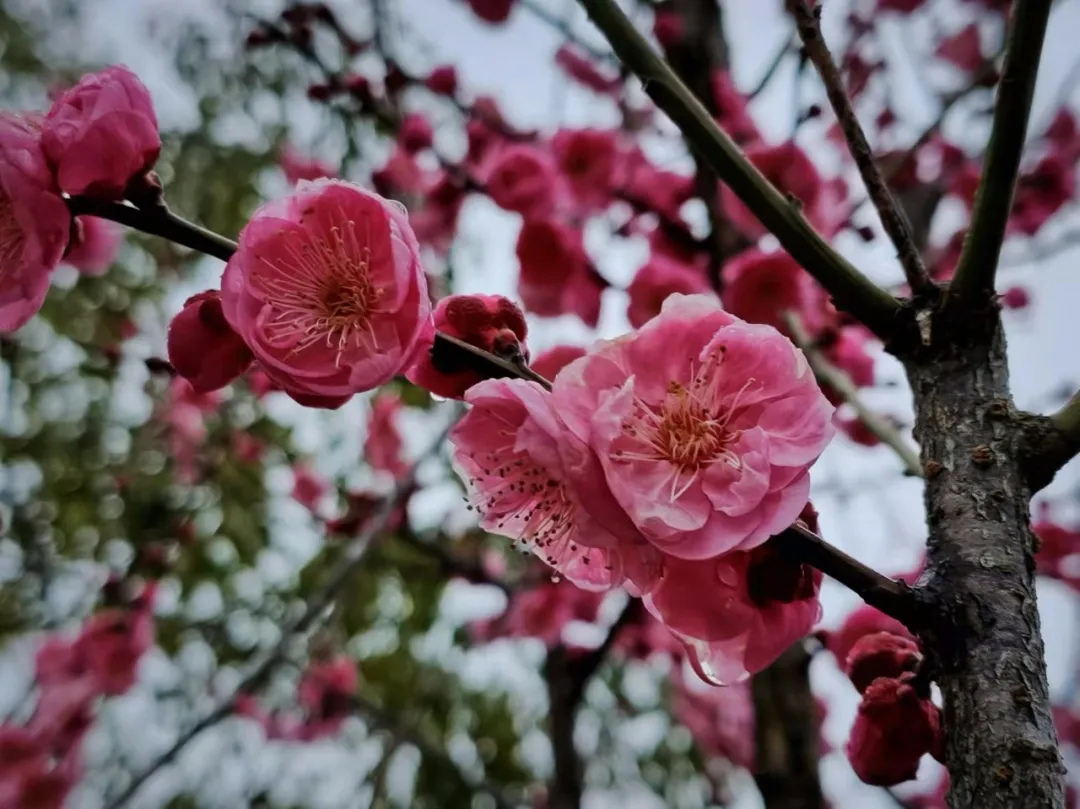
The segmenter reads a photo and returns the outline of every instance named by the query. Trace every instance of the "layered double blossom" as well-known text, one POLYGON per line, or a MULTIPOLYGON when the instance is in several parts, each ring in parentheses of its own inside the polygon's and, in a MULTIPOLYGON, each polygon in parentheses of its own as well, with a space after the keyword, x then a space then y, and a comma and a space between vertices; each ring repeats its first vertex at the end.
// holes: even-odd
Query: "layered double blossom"
POLYGON ((62 193, 121 199, 131 184, 151 169, 161 148, 157 122, 149 93, 135 75, 119 65, 83 77, 77 84, 59 95, 46 115, 0 112, 0 334, 17 331, 41 308, 50 284, 51 274, 67 253, 68 262, 86 274, 97 275, 106 270, 118 246, 120 234, 109 222, 82 216, 74 224, 62 193))
POLYGON ((431 308, 418 245, 403 207, 359 186, 339 180, 301 181, 293 195, 260 207, 240 235, 238 250, 228 263, 222 279, 221 304, 226 320, 249 348, 269 379, 303 405, 337 408, 354 394, 376 388, 411 366, 418 353, 429 349, 433 335, 431 308))
POLYGON ((685 644, 698 674, 711 682, 733 682, 768 665, 790 643, 808 632, 819 616, 820 573, 786 560, 766 541, 806 514, 810 467, 831 439, 833 408, 817 386, 801 352, 773 327, 745 323, 722 309, 711 295, 669 296, 659 315, 636 333, 601 343, 558 372, 551 394, 534 382, 492 379, 472 387, 464 398, 473 408, 451 434, 458 471, 468 483, 485 528, 520 541, 573 583, 597 590, 623 584, 685 644))

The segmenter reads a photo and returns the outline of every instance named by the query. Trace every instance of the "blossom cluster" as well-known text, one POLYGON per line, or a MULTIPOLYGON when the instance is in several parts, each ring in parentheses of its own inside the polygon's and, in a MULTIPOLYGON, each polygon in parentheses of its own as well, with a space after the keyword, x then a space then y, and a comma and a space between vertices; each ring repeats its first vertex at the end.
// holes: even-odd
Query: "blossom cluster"
POLYGON ((138 663, 154 642, 153 607, 156 585, 152 582, 126 606, 103 609, 87 619, 76 638, 68 639, 58 635, 48 637, 37 650, 34 671, 38 693, 33 712, 25 724, 0 723, 0 805, 17 809, 60 809, 82 774, 81 745, 92 723, 94 709, 100 698, 123 695, 135 684, 138 663))
POLYGON ((771 326, 747 324, 722 309, 715 297, 673 295, 666 300, 660 314, 635 333, 598 344, 557 372, 550 392, 534 381, 497 379, 474 384, 464 396, 472 408, 451 433, 456 467, 469 484, 484 528, 520 541, 564 577, 585 589, 600 591, 623 585, 686 646, 689 659, 703 678, 729 683, 766 666, 790 643, 807 633, 819 616, 820 573, 781 556, 768 540, 801 517, 810 522, 808 470, 831 438, 833 409, 816 384, 801 352, 771 326))
POLYGON ((119 233, 112 224, 92 217, 72 218, 66 198, 77 195, 113 201, 142 192, 150 181, 146 176, 158 158, 161 146, 156 117, 148 91, 133 73, 118 65, 87 76, 57 96, 46 114, 0 112, 0 335, 21 328, 43 306, 53 270, 64 260, 88 274, 99 274, 107 268, 118 246, 119 233))

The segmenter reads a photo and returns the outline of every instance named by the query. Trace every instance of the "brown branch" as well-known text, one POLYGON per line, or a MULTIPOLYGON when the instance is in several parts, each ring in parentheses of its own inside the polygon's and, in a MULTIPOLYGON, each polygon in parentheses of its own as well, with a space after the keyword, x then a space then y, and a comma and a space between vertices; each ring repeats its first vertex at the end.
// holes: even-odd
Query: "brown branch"
POLYGON ((922 477, 923 469, 917 453, 912 449, 895 428, 879 415, 866 406, 851 379, 843 370, 832 364, 814 344, 797 314, 793 312, 784 312, 783 317, 793 341, 802 349, 819 383, 830 386, 854 409, 859 419, 871 433, 892 449, 903 462, 905 474, 915 477, 922 477))
POLYGON ((833 546, 805 527, 795 524, 774 536, 771 540, 784 555, 814 567, 854 592, 867 604, 911 627, 918 625, 917 605, 912 590, 903 582, 893 580, 881 574, 833 546))
POLYGON ((796 202, 785 197, 754 167, 663 59, 656 54, 614 0, 579 0, 623 61, 641 79, 645 91, 679 128, 695 149, 759 220, 776 236, 782 247, 832 294, 838 306, 848 311, 884 340, 890 341, 902 311, 899 302, 836 252, 812 227, 803 216, 796 202))
POLYGON ((895 247, 909 285, 916 296, 933 286, 913 237, 907 220, 897 203, 873 157, 873 153, 846 92, 841 74, 826 45, 820 27, 821 5, 810 7, 805 0, 787 0, 788 9, 794 18, 807 55, 818 71, 850 151, 886 232, 895 247))
POLYGON ((1021 413, 1019 417, 1022 434, 1021 449, 1021 469, 1033 493, 1050 484, 1059 470, 1080 454, 1080 392, 1076 392, 1061 409, 1049 416, 1021 413))
POLYGON ((765 90, 772 80, 782 64, 784 60, 793 50, 793 43, 792 38, 788 38, 773 58, 762 77, 752 90, 747 95, 747 100, 753 100, 765 90))
POLYGON ((961 304, 976 305, 994 295, 996 271, 1011 209, 1030 117, 1030 113, 1052 0, 1019 0, 1012 7, 1011 27, 1007 41, 1004 65, 982 172, 976 195, 971 222, 955 274, 949 287, 950 295, 961 304))

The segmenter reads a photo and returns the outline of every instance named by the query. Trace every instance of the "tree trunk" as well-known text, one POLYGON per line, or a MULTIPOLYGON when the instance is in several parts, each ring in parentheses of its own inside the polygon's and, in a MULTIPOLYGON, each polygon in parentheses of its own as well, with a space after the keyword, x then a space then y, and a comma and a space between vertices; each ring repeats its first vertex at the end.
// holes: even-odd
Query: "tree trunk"
POLYGON ((952 809, 1064 809, 1063 769, 1052 720, 1035 588, 1035 539, 1030 527, 1029 492, 1020 470, 1021 433, 1010 399, 1004 335, 997 310, 991 312, 963 313, 942 312, 930 323, 933 344, 905 359, 917 413, 915 430, 927 479, 925 494, 929 531, 927 564, 919 592, 930 615, 922 639, 944 698, 945 759, 952 778, 948 801, 952 809))
POLYGON ((755 718, 755 738, 756 756, 754 777, 766 809, 820 809, 824 806, 819 779, 819 757, 820 724, 817 705, 810 688, 809 674, 810 656, 802 644, 797 644, 785 652, 777 661, 753 678, 752 689, 755 718))

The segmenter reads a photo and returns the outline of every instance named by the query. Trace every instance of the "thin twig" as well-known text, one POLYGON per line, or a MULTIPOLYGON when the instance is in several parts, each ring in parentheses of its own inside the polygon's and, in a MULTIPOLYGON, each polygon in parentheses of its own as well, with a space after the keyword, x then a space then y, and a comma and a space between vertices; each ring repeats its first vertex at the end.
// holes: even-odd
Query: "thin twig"
POLYGON ((982 173, 977 192, 970 226, 949 292, 957 302, 970 305, 993 295, 997 267, 1010 213, 1029 121, 1031 107, 1052 0, 1019 0, 1013 6, 1010 32, 1007 41, 1005 59, 982 173))
POLYGON ((774 56, 762 77, 752 90, 747 94, 747 100, 753 100, 765 90, 774 77, 786 57, 791 53, 793 44, 793 37, 786 40, 783 45, 774 56))
POLYGON ((789 311, 782 315, 793 341, 802 349, 819 383, 830 386, 852 407, 859 419, 871 433, 892 449, 902 461, 907 475, 921 478, 923 473, 918 454, 909 445, 892 425, 865 405, 849 375, 829 361, 820 349, 814 346, 813 341, 797 314, 789 311))
POLYGON ((313 626, 331 604, 361 561, 372 542, 385 530, 394 513, 412 490, 417 466, 440 448, 449 426, 448 425, 405 475, 398 482, 393 492, 384 500, 373 514, 369 525, 346 546, 342 559, 324 586, 306 605, 302 614, 282 630, 280 639, 240 683, 230 696, 181 735, 168 750, 153 761, 146 769, 134 776, 126 787, 108 804, 107 809, 118 809, 126 804, 146 781, 162 768, 172 762, 195 737, 232 714, 239 697, 256 689, 280 662, 285 659, 289 646, 295 638, 313 626))
POLYGON ((808 57, 818 71, 853 158, 887 234, 895 247, 906 278, 914 294, 918 294, 933 286, 913 237, 908 223, 873 157, 873 153, 846 91, 841 74, 828 49, 820 28, 821 5, 810 7, 805 0, 788 0, 788 7, 794 18, 808 57))
POLYGON ((860 596, 865 603, 902 622, 910 628, 917 623, 915 599, 911 590, 905 583, 893 580, 867 566, 830 544, 803 526, 796 524, 774 536, 771 540, 783 554, 802 563, 808 564, 824 573, 860 596))
POLYGON ((785 198, 749 161, 681 81, 668 64, 654 52, 647 41, 634 27, 614 0, 579 0, 623 61, 641 79, 646 92, 680 129, 685 137, 756 217, 776 236, 782 247, 832 294, 838 306, 848 311, 884 340, 890 340, 901 310, 899 302, 836 252, 804 218, 796 200, 785 198))

